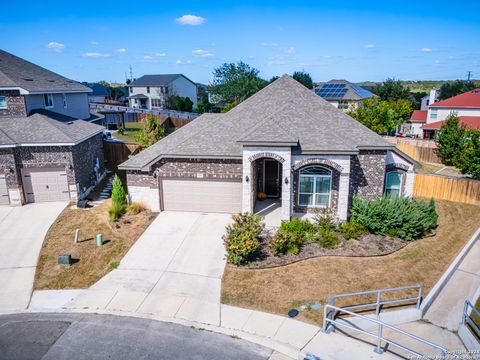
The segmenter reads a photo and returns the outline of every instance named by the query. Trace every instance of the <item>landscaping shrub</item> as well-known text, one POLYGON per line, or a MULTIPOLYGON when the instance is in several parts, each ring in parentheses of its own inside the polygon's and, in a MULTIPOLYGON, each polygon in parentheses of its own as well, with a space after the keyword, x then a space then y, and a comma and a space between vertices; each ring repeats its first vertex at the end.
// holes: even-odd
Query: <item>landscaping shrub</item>
POLYGON ((112 204, 108 212, 109 217, 110 221, 114 221, 118 219, 122 215, 124 214, 127 208, 127 199, 126 194, 121 181, 117 174, 115 175, 112 186, 112 204))
POLYGON ((340 232, 347 240, 352 239, 358 239, 359 237, 368 233, 368 230, 362 224, 352 221, 350 221, 339 225, 339 230, 340 232))
POLYGON ((369 202, 358 197, 354 197, 351 210, 351 221, 356 222, 362 225, 373 234, 396 236, 407 241, 421 237, 428 233, 437 226, 438 215, 435 209, 435 203, 433 199, 429 202, 419 201, 404 197, 397 198, 385 197, 369 202))
POLYGON ((295 255, 299 253, 301 247, 305 241, 305 234, 300 233, 296 232, 287 231, 281 228, 277 232, 272 242, 272 247, 274 256, 277 256, 288 253, 290 255, 295 255))
POLYGON ((306 233, 313 232, 315 227, 312 223, 305 219, 305 220, 293 217, 290 221, 283 221, 279 229, 279 230, 290 233, 293 233, 298 235, 305 236, 306 233))
POLYGON ((314 214, 313 219, 315 224, 319 227, 323 229, 327 229, 334 230, 336 227, 336 213, 334 209, 326 207, 328 208, 317 208, 314 210, 314 214))
POLYGON ((136 202, 133 202, 129 204, 126 211, 127 211, 127 213, 134 215, 138 214, 146 210, 146 208, 144 204, 136 202))
POLYGON ((341 240, 340 240, 335 232, 329 229, 325 228, 320 228, 319 232, 318 243, 321 247, 331 249, 338 247, 341 243, 341 240))
POLYGON ((257 251, 259 250, 261 245, 259 240, 259 236, 264 228, 264 224, 260 221, 262 217, 248 213, 233 215, 234 223, 226 227, 226 233, 223 238, 227 253, 227 261, 230 263, 238 266, 243 264, 254 256, 257 251))

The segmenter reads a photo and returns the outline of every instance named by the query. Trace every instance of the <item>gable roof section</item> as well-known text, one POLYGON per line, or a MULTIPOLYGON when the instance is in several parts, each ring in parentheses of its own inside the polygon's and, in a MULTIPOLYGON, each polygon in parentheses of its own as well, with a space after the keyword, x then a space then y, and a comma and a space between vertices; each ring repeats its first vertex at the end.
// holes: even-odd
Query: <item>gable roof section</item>
POLYGON ((69 79, 23 59, 0 49, 0 88, 6 88, 19 87, 31 93, 78 92, 91 92, 91 89, 75 81, 69 79))
POLYGON ((473 90, 463 93, 453 97, 430 104, 429 108, 480 108, 480 88, 478 88, 473 90))
POLYGON ((299 144, 292 150, 297 153, 332 154, 336 153, 355 154, 361 149, 390 149, 394 146, 375 133, 345 114, 287 75, 284 75, 225 114, 205 114, 123 163, 120 169, 148 169, 151 164, 164 157, 242 158, 242 141, 263 142, 279 141, 290 144, 294 142, 299 144))
POLYGON ((327 100, 354 100, 358 101, 376 96, 376 95, 358 85, 351 83, 346 80, 331 80, 314 89, 315 93, 319 96, 327 100))
POLYGON ((178 78, 183 77, 189 81, 196 86, 198 85, 182 74, 159 74, 157 75, 144 75, 134 81, 128 85, 133 87, 142 86, 142 87, 147 86, 166 86, 178 78))
MULTIPOLYGON (((472 130, 480 130, 480 116, 460 116, 458 117, 459 121, 459 124, 464 125, 467 129, 472 130)), ((447 120, 441 120, 443 121, 438 121, 423 125, 421 128, 425 130, 437 130, 441 128, 445 122, 447 120)))
POLYGON ((5 116, 0 119, 0 146, 41 145, 53 144, 58 145, 71 145, 76 144, 93 136, 103 131, 103 127, 83 120, 79 120, 42 109, 32 111, 29 116, 25 117, 5 116))
POLYGON ((411 116, 410 121, 412 122, 416 122, 425 123, 427 119, 428 110, 414 110, 411 116))

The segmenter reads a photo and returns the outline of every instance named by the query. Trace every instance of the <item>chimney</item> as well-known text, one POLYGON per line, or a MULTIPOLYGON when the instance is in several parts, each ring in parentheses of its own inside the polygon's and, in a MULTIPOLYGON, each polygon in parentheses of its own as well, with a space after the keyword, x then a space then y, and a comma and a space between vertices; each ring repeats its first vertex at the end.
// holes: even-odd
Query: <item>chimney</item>
POLYGON ((436 96, 437 92, 436 89, 432 89, 430 90, 429 101, 429 106, 435 102, 436 102, 436 96))

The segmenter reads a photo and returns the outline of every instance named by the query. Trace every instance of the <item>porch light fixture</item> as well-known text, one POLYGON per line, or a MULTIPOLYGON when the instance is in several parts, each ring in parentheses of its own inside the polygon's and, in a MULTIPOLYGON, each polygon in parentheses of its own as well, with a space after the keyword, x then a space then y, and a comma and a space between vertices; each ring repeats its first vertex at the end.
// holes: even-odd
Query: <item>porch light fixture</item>
POLYGON ((71 164, 69 164, 68 167, 69 170, 72 170, 73 169, 73 165, 71 164))
POLYGON ((246 183, 250 182, 248 181, 250 180, 248 175, 246 175, 245 178, 246 183))
POLYGON ((290 182, 289 181, 288 177, 285 177, 284 182, 286 185, 290 182))
POLYGON ((8 171, 10 172, 8 173, 14 173, 14 171, 13 167, 9 167, 8 171))

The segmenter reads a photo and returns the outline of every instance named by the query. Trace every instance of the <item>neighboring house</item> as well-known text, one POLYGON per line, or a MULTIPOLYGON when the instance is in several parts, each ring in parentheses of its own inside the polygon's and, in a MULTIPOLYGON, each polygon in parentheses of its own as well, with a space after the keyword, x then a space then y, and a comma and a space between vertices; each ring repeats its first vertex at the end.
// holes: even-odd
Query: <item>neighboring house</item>
POLYGON ((81 83, 86 86, 92 90, 92 92, 88 94, 88 99, 89 103, 97 103, 104 104, 109 95, 108 88, 105 86, 101 84, 97 83, 89 83, 83 82, 85 83, 81 83))
POLYGON ((407 135, 411 135, 413 137, 418 138, 422 138, 422 127, 426 122, 428 110, 414 110, 411 116, 411 118, 400 126, 400 133, 407 135))
POLYGON ((131 200, 145 203, 154 211, 173 210, 233 213, 254 211, 258 191, 264 191, 269 197, 277 198, 281 205, 282 219, 289 219, 292 215, 310 213, 318 207, 332 207, 340 220, 346 220, 352 196, 356 194, 371 201, 385 194, 411 196, 413 191, 414 169, 417 163, 378 135, 331 105, 286 74, 228 112, 223 114, 204 114, 193 121, 120 165, 119 169, 126 170, 128 190, 131 200))
POLYGON ((423 138, 430 139, 434 137, 435 131, 441 127, 442 123, 450 114, 454 113, 458 115, 463 123, 468 127, 471 125, 474 127, 477 121, 476 118, 480 117, 480 88, 478 89, 474 89, 450 98, 432 103, 429 106, 427 114, 426 123, 422 126, 423 138))
POLYGON ((86 195, 91 187, 101 179, 104 173, 104 166, 102 145, 103 127, 88 122, 98 119, 90 114, 87 96, 91 90, 80 83, 68 79, 4 51, 0 50, 0 205, 19 205, 30 202, 76 200, 86 195))
POLYGON ((429 105, 439 100, 440 93, 439 91, 435 89, 431 89, 429 94, 425 96, 421 99, 420 110, 428 110, 429 105))
POLYGON ((160 75, 145 75, 135 80, 128 85, 129 97, 129 107, 147 109, 164 108, 169 96, 173 95, 183 97, 189 97, 195 107, 197 101, 197 84, 192 81, 182 74, 164 74, 160 75))
POLYGON ((331 80, 313 89, 315 93, 339 109, 346 111, 356 107, 361 102, 365 99, 376 96, 373 93, 357 85, 344 80, 331 80))

